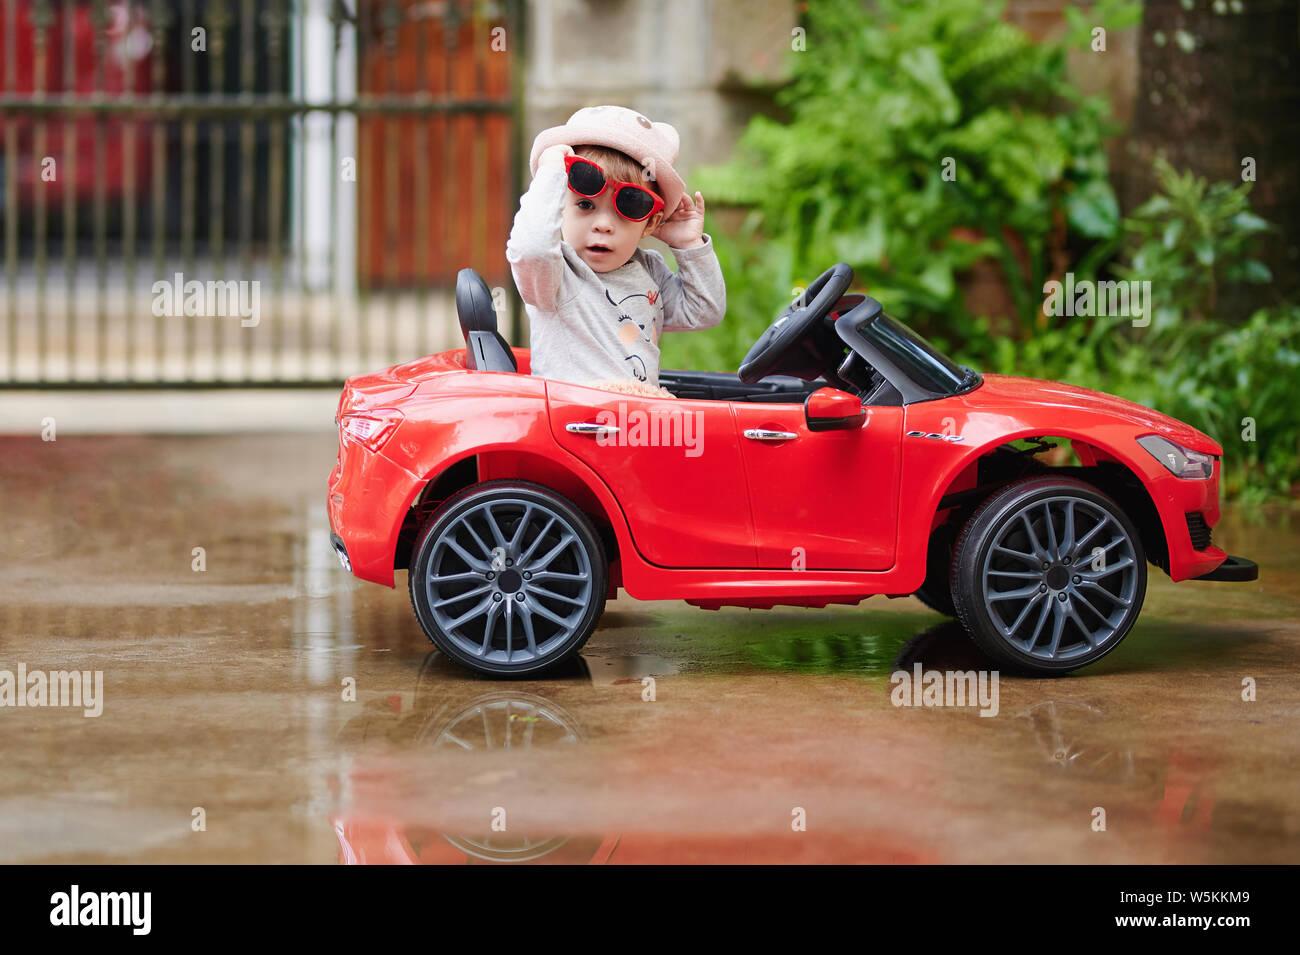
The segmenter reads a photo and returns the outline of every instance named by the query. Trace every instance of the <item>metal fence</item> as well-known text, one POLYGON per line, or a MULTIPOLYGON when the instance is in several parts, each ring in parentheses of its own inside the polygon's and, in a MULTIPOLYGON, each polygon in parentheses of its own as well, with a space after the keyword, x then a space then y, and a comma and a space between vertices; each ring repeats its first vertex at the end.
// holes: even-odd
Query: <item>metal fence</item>
MULTIPOLYGON (((511 288, 503 247, 520 185, 522 5, 518 0, 264 0, 133 0, 0 0, 0 116, 4 284, 0 323, 0 386, 212 385, 333 383, 350 374, 453 346, 459 338, 450 288, 460 267, 476 267, 492 285, 511 288)), ((509 331, 518 334, 517 303, 509 331)))

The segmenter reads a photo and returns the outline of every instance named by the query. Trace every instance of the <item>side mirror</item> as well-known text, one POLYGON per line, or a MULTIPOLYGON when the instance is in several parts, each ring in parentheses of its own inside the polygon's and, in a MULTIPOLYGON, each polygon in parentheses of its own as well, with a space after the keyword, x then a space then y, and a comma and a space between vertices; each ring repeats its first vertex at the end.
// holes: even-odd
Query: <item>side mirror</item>
POLYGON ((861 428, 866 416, 859 397, 831 387, 825 387, 810 393, 805 402, 805 413, 808 431, 853 430, 861 428))

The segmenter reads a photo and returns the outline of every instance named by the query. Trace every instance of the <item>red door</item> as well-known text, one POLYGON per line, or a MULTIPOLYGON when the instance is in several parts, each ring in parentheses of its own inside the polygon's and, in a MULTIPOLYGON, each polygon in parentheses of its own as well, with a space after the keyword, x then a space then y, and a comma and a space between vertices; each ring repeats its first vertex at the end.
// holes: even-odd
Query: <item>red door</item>
POLYGON ((557 381, 547 381, 552 431, 558 443, 592 468, 610 488, 626 515, 637 550, 648 562, 665 567, 754 568, 755 550, 739 444, 729 402, 639 398, 557 381))
POLYGON ((776 569, 826 569, 885 570, 894 565, 898 518, 903 408, 869 407, 867 421, 859 429, 816 432, 808 431, 803 405, 735 402, 733 408, 747 478, 756 539, 758 567, 776 569))
POLYGON ((517 201, 510 175, 511 144, 516 116, 511 102, 512 74, 523 66, 516 43, 497 44, 515 28, 503 5, 457 0, 432 3, 421 0, 400 0, 395 4, 360 4, 363 44, 358 69, 361 94, 411 100, 417 95, 451 102, 451 110, 432 113, 362 113, 359 119, 358 272, 365 287, 421 287, 427 284, 453 284, 461 267, 475 267, 490 285, 513 286, 503 249, 517 201), (388 21, 395 6, 397 22, 388 21))

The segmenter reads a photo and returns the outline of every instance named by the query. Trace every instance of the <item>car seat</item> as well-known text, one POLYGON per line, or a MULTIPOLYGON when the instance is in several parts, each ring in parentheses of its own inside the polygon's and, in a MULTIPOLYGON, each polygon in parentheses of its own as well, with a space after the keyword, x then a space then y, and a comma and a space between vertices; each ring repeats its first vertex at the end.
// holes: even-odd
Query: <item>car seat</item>
POLYGON ((498 330, 497 319, 488 287, 480 275, 470 267, 459 270, 456 286, 456 305, 459 324, 466 343, 466 367, 473 370, 507 372, 518 372, 517 361, 508 343, 498 330))

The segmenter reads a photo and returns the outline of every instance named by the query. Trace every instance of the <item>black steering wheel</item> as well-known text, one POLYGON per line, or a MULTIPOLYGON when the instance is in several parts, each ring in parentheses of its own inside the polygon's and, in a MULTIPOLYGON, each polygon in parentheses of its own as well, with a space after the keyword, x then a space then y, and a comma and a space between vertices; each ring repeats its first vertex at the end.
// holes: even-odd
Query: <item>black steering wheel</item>
POLYGON ((855 274, 849 264, 841 262, 826 271, 809 285, 772 323, 749 350, 738 370, 739 381, 753 385, 774 372, 812 380, 825 373, 825 358, 811 340, 814 332, 852 283, 855 274))

